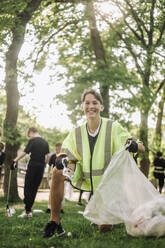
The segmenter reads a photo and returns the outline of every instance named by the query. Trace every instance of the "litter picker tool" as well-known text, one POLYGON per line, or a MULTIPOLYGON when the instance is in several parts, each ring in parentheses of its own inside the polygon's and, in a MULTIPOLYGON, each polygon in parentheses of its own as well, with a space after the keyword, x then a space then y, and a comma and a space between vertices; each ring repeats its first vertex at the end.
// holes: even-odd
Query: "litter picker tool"
POLYGON ((56 159, 56 168, 60 170, 63 169, 63 175, 69 179, 70 180, 72 180, 74 173, 74 171, 70 168, 68 166, 68 158, 66 154, 65 153, 61 153, 56 159))
POLYGON ((9 196, 10 192, 11 180, 12 171, 17 167, 17 164, 13 161, 10 167, 9 179, 8 188, 7 196, 6 211, 6 216, 10 217, 11 216, 15 213, 15 209, 13 209, 9 208, 9 196))

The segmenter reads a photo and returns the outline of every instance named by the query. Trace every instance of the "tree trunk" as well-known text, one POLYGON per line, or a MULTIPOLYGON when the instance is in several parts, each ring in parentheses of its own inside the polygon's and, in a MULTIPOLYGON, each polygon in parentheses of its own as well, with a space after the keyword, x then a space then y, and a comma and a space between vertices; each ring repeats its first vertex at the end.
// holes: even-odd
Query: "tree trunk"
POLYGON ((142 91, 142 105, 141 105, 143 109, 141 111, 141 115, 140 134, 140 138, 142 141, 145 147, 145 152, 140 155, 141 156, 140 167, 141 171, 143 172, 146 177, 148 177, 150 164, 149 156, 148 141, 148 119, 149 111, 151 107, 151 104, 148 98, 148 101, 147 98, 148 96, 146 92, 149 92, 149 85, 151 73, 152 57, 152 41, 153 40, 149 41, 149 45, 150 45, 147 51, 146 64, 145 68, 144 69, 144 75, 142 75, 143 84, 142 91))
MULTIPOLYGON (((89 23, 91 38, 91 40, 95 56, 98 68, 98 69, 103 71, 107 69, 108 67, 106 59, 105 52, 101 38, 99 32, 97 28, 95 14, 93 5, 93 1, 87 1, 86 6, 86 15, 89 23)), ((109 85, 108 85, 104 82, 100 82, 100 92, 103 98, 104 103, 104 107, 103 116, 105 117, 109 117, 109 85)))
POLYGON ((150 163, 149 159, 148 142, 148 114, 147 110, 146 112, 142 111, 144 112, 141 112, 141 116, 140 133, 140 139, 143 143, 145 147, 145 152, 140 154, 141 159, 140 162, 140 168, 142 172, 143 172, 146 177, 148 177, 149 171, 149 167, 150 163))
POLYGON ((156 127, 155 136, 155 140, 156 150, 161 150, 162 133, 162 122, 163 114, 165 99, 165 87, 164 85, 162 96, 161 94, 161 99, 158 106, 158 113, 156 127))
MULTIPOLYGON (((10 165, 15 157, 17 153, 17 147, 18 149, 17 142, 17 128, 16 126, 18 114, 19 99, 19 95, 17 83, 17 67, 18 55, 22 46, 24 40, 25 26, 23 27, 19 24, 15 26, 15 27, 12 31, 13 39, 11 44, 6 55, 6 76, 5 81, 6 85, 7 107, 6 115, 4 125, 4 135, 6 139, 6 151, 5 149, 6 154, 5 167, 4 190, 4 195, 6 196, 8 191, 8 187, 9 175, 10 165)), ((17 179, 16 171, 13 171, 12 176, 11 184, 10 199, 12 201, 14 201, 18 199, 17 179)))
MULTIPOLYGON (((6 115, 4 123, 4 136, 6 140, 6 146, 5 151, 6 155, 5 164, 4 190, 4 196, 6 197, 8 192, 9 178, 10 165, 12 161, 16 156, 19 145, 19 135, 17 129, 18 108, 19 104, 19 95, 17 81, 17 66, 18 56, 24 41, 25 30, 27 24, 35 10, 37 9, 41 2, 41 0, 30 0, 27 5, 23 12, 18 14, 15 20, 15 24, 11 31, 12 35, 12 41, 6 54, 6 69, 5 67, 6 74, 5 81, 6 85, 7 107, 6 115)), ((18 193, 17 180, 17 172, 13 170, 12 174, 9 198, 10 201, 16 201, 19 197, 18 193)))

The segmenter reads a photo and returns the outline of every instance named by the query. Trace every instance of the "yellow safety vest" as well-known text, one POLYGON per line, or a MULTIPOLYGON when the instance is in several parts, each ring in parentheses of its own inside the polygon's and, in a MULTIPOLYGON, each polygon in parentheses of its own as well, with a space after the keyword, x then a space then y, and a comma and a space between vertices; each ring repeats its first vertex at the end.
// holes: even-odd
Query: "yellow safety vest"
POLYGON ((91 158, 91 156, 88 138, 88 135, 86 127, 86 122, 79 127, 72 130, 63 143, 62 148, 62 152, 67 153, 69 159, 77 161, 76 168, 72 181, 72 185, 77 188, 82 190, 89 191, 94 191, 98 185, 104 172, 108 165, 111 159, 112 154, 119 149, 125 144, 127 138, 130 137, 129 133, 124 130, 121 125, 117 122, 113 122, 110 120, 102 117, 102 122, 98 136, 95 144, 93 154, 91 158), (114 135, 111 135, 113 131, 114 135))

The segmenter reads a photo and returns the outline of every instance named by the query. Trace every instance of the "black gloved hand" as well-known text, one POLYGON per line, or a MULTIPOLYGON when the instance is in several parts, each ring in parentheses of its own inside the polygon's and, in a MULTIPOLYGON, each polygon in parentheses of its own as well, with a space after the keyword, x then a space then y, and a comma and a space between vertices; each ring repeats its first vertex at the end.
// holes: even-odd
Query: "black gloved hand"
POLYGON ((12 170, 15 170, 17 167, 17 163, 13 161, 10 166, 11 171, 12 170))
POLYGON ((130 151, 128 152, 136 153, 138 150, 138 145, 136 141, 132 140, 128 140, 127 143, 127 145, 129 141, 131 143, 129 147, 126 148, 126 150, 130 151))
POLYGON ((68 159, 66 154, 61 154, 56 158, 55 163, 55 165, 58 170, 62 170, 65 166, 66 168, 68 164, 68 159))

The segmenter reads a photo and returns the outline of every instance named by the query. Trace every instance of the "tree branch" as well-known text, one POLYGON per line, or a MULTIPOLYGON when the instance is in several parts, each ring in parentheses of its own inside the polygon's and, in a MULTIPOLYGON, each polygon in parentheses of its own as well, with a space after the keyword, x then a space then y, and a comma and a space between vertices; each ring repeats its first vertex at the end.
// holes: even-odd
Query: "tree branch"
POLYGON ((156 54, 165 59, 165 55, 162 54, 162 53, 155 50, 155 54, 156 54))
POLYGON ((129 51, 133 58, 135 62, 137 70, 138 70, 141 75, 143 75, 143 72, 138 62, 137 57, 137 56, 133 51, 131 47, 131 46, 128 45, 126 41, 126 39, 124 39, 121 33, 116 30, 112 23, 105 18, 99 11, 97 11, 98 13, 109 26, 113 29, 120 39, 124 42, 125 46, 125 48, 129 51))
POLYGON ((160 33, 159 37, 156 42, 155 45, 155 47, 159 46, 160 43, 164 32, 165 30, 165 16, 164 19, 161 29, 160 27, 160 33))
POLYGON ((138 34, 130 25, 127 21, 125 17, 126 17, 126 15, 120 4, 116 1, 115 0, 116 4, 120 10, 123 15, 124 19, 124 21, 127 26, 136 37, 137 39, 141 41, 144 47, 145 47, 147 46, 145 42, 144 38, 143 29, 142 31, 140 24, 139 26, 139 21, 138 23, 136 22, 138 26, 139 30, 141 34, 141 36, 139 35, 138 34))
POLYGON ((17 14, 17 17, 21 20, 22 24, 24 24, 28 23, 31 18, 33 14, 37 9, 41 3, 43 1, 41 0, 33 0, 29 1, 26 7, 23 12, 17 14))
POLYGON ((129 0, 124 0, 126 3, 130 8, 132 16, 136 22, 141 33, 143 36, 143 31, 141 27, 142 26, 148 35, 149 32, 146 27, 144 23, 138 16, 134 10, 132 6, 133 5, 131 5, 129 0))
POLYGON ((164 78, 159 85, 157 89, 155 94, 158 94, 159 92, 165 84, 165 78, 164 78))
POLYGON ((37 53, 36 60, 35 58, 34 64, 34 68, 35 68, 39 55, 43 50, 47 43, 56 35, 63 30, 69 25, 74 24, 76 25, 78 22, 79 21, 71 21, 73 22, 69 22, 65 24, 65 25, 55 32, 49 36, 47 40, 44 40, 42 44, 41 43, 41 47, 37 53))
POLYGON ((153 96, 152 101, 153 104, 155 100, 157 96, 157 95, 160 91, 165 85, 165 77, 160 83, 156 91, 153 96))
POLYGON ((148 34, 149 42, 148 44, 150 48, 153 44, 153 37, 154 23, 154 11, 156 0, 153 0, 152 3, 152 5, 150 13, 150 29, 148 34))

